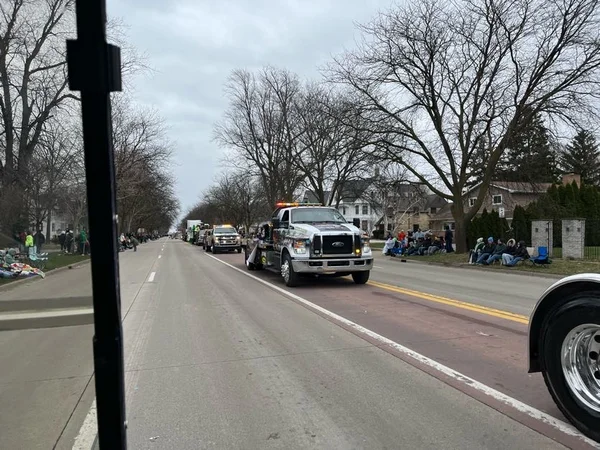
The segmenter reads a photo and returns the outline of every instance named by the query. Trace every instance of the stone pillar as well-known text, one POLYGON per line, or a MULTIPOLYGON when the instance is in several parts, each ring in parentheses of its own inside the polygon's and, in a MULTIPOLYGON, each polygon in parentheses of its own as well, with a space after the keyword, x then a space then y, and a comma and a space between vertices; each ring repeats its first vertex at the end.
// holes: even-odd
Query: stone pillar
POLYGON ((532 220, 532 245, 534 248, 535 255, 537 255, 537 251, 538 247, 544 246, 548 248, 548 252, 549 256, 552 256, 553 248, 553 220, 532 220))
POLYGON ((563 258, 584 259, 585 239, 585 219, 562 219, 562 254, 563 258))

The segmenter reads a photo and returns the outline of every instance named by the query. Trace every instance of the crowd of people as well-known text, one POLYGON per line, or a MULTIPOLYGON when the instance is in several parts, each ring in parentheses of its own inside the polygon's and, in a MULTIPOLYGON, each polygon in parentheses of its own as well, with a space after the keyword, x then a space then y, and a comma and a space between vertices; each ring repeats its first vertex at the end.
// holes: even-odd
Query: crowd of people
POLYGON ((90 255, 90 242, 89 233, 86 228, 82 228, 76 233, 71 229, 67 228, 66 230, 59 230, 58 235, 58 241, 61 251, 67 254, 73 254, 90 255))
POLYGON ((132 249, 137 252, 137 247, 142 243, 147 242, 152 239, 156 239, 160 236, 154 232, 154 234, 144 233, 134 233, 131 232, 127 233, 121 233, 118 239, 118 247, 119 251, 124 251, 128 249, 132 249))
POLYGON ((489 237, 485 242, 481 236, 477 241, 475 248, 469 252, 469 264, 482 265, 490 265, 498 262, 505 266, 512 267, 522 261, 529 260, 530 258, 525 241, 520 241, 516 243, 515 239, 509 239, 506 244, 499 238, 495 241, 493 237, 489 237))
POLYGON ((20 251, 28 253, 41 253, 46 240, 45 236, 41 230, 38 230, 35 234, 30 231, 22 231, 15 234, 14 238, 18 245, 20 251))
POLYGON ((432 232, 419 230, 406 232, 402 230, 395 236, 388 234, 382 253, 388 256, 423 256, 432 255, 438 253, 450 253, 454 251, 453 244, 453 233, 447 226, 444 235, 436 235, 432 232))
MULTIPOLYGON (((426 256, 441 253, 450 253, 454 251, 452 243, 453 233, 446 227, 444 235, 435 235, 435 233, 418 231, 406 233, 402 230, 397 236, 388 235, 382 253, 387 256, 426 256)), ((485 241, 481 236, 475 246, 469 253, 468 262, 474 265, 488 265, 499 263, 505 266, 511 267, 530 258, 525 241, 516 242, 515 239, 510 239, 505 243, 503 239, 490 237, 485 241)))

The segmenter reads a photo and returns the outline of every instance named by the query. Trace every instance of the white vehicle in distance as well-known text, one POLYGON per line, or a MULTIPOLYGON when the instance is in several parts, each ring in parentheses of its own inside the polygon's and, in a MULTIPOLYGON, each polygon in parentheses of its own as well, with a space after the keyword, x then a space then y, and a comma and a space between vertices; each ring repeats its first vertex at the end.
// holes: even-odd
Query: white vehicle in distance
POLYGON ((213 227, 212 232, 208 234, 205 249, 206 250, 216 254, 216 253, 228 251, 236 251, 241 254, 241 247, 242 249, 241 237, 234 226, 228 225, 217 225, 213 227))

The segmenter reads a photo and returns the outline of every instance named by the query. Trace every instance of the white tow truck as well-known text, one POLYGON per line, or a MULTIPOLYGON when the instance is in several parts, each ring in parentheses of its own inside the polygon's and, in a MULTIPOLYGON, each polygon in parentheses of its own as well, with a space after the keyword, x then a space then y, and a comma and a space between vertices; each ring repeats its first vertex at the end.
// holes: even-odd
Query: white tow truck
POLYGON ((365 284, 368 280, 373 264, 373 257, 367 235, 356 226, 347 222, 341 213, 332 207, 325 207, 320 204, 286 203, 278 203, 271 219, 260 224, 255 236, 249 237, 243 244, 246 265, 249 270, 265 269, 280 273, 286 285, 292 287, 298 285, 300 276, 319 275, 333 275, 342 276, 351 275, 356 284, 365 284))

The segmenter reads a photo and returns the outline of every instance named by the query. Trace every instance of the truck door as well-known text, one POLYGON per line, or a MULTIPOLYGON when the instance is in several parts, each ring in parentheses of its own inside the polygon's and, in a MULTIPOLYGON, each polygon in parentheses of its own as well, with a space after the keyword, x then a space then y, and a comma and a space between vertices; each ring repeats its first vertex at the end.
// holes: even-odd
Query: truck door
POLYGON ((282 215, 279 223, 279 227, 273 230, 274 251, 272 256, 275 267, 279 268, 280 264, 281 252, 284 246, 284 242, 289 230, 289 226, 290 214, 289 210, 285 210, 282 215))

